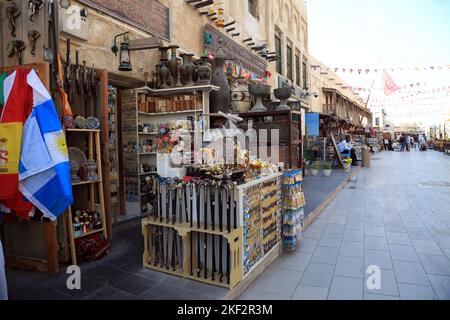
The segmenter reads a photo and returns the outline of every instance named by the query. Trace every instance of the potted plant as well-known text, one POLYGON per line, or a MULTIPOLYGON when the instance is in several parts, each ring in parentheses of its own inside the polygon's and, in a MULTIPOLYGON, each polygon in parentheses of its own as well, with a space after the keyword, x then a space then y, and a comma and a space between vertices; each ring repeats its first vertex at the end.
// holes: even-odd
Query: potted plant
POLYGON ((317 176, 319 173, 320 167, 320 163, 319 163, 316 162, 311 165, 311 172, 312 176, 317 176))
POLYGON ((323 174, 325 177, 329 177, 331 174, 332 168, 332 164, 329 162, 323 162, 322 166, 323 174))
POLYGON ((350 170, 351 165, 352 163, 352 159, 350 158, 345 158, 347 159, 343 159, 343 164, 345 172, 349 172, 350 170))

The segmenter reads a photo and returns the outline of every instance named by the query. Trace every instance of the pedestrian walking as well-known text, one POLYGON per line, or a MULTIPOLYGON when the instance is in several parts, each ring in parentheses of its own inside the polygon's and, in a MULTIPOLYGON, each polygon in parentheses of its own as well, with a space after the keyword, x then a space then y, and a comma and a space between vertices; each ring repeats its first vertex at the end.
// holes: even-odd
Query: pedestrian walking
POLYGON ((384 139, 384 149, 385 151, 389 151, 389 140, 388 139, 384 139))
POLYGON ((405 150, 406 140, 405 136, 402 135, 404 134, 402 134, 399 139, 400 149, 401 152, 404 152, 405 150))
POLYGON ((410 152, 411 142, 411 136, 409 135, 407 135, 406 140, 406 151, 409 152, 410 152))

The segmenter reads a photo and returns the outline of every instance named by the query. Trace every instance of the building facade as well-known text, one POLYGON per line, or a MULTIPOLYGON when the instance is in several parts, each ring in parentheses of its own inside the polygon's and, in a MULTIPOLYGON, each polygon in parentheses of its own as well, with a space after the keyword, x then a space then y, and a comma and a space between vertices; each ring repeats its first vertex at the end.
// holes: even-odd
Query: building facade
MULTIPOLYGON (((153 66, 159 63, 159 50, 133 51, 131 55, 133 72, 118 72, 119 60, 110 50, 116 35, 127 31, 130 40, 146 38, 153 36, 160 37, 165 45, 174 44, 181 46, 179 51, 193 53, 199 58, 205 51, 205 25, 216 26, 218 9, 223 9, 223 17, 225 24, 235 22, 230 26, 219 30, 254 54, 259 55, 253 48, 267 45, 267 51, 279 57, 277 61, 267 61, 268 82, 274 89, 288 81, 295 86, 297 97, 300 89, 309 90, 308 29, 306 6, 303 0, 276 0, 272 1, 252 0, 224 0, 220 4, 198 7, 207 1, 190 3, 183 0, 146 0, 146 7, 156 10, 168 9, 161 14, 150 12, 154 17, 148 16, 146 10, 139 14, 139 4, 129 1, 97 0, 72 0, 72 5, 87 9, 89 13, 87 18, 83 19, 83 35, 63 27, 61 39, 61 47, 64 51, 66 36, 72 37, 72 51, 79 50, 80 60, 95 61, 97 68, 106 69, 109 73, 144 81, 144 73, 148 72, 151 74, 153 66), (158 25, 148 26, 144 20, 156 18, 158 25), (159 33, 162 24, 166 29, 166 33, 159 33), (152 33, 152 27, 157 31, 152 33)), ((309 99, 306 95, 302 100, 304 105, 309 106, 309 99)), ((67 22, 60 20, 60 25, 67 22)))
POLYGON ((311 66, 310 75, 312 97, 311 98, 311 111, 320 113, 326 115, 335 115, 344 120, 355 125, 371 126, 373 119, 373 113, 367 108, 365 103, 359 95, 343 88, 347 85, 338 75, 325 65, 310 55, 311 66))

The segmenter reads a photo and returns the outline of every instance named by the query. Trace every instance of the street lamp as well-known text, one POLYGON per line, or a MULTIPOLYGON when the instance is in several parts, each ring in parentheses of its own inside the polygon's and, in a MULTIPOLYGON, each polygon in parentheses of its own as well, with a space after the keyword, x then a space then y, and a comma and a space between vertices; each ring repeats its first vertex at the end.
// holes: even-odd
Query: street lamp
POLYGON ((119 67, 119 71, 125 71, 129 72, 132 71, 131 58, 129 44, 126 38, 123 40, 126 42, 122 42, 120 46, 120 57, 119 59, 120 63, 119 67))

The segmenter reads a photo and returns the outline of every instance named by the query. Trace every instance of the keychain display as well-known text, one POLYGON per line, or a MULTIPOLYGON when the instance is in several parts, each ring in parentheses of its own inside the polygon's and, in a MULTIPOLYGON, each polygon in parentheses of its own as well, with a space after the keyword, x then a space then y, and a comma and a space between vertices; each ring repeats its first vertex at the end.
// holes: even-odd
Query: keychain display
POLYGON ((283 203, 282 226, 283 248, 288 251, 294 250, 297 246, 302 237, 302 224, 304 217, 304 211, 305 199, 303 191, 303 179, 301 170, 292 170, 285 173, 282 179, 282 193, 283 203))
POLYGON ((246 274, 281 240, 281 193, 280 180, 277 178, 243 190, 243 215, 244 221, 243 240, 244 254, 243 263, 244 273, 246 274))

